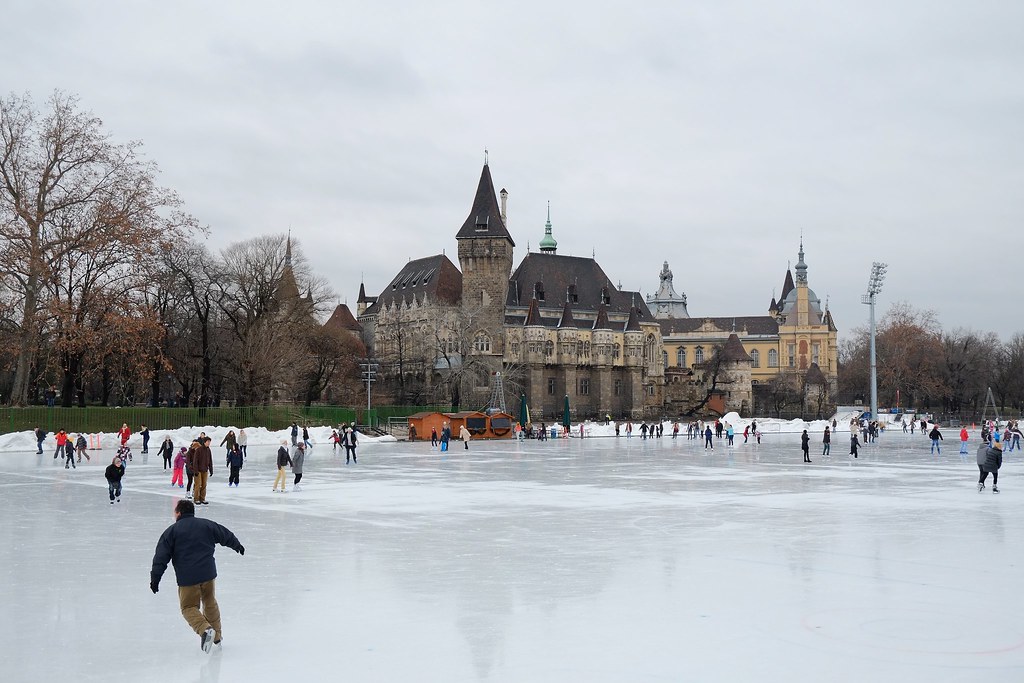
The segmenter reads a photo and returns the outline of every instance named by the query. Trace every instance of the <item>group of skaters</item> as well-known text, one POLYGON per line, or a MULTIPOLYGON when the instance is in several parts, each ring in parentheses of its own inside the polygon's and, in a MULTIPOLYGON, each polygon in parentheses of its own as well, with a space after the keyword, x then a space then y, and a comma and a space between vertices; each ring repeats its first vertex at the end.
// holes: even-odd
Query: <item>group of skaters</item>
MULTIPOLYGON (((439 435, 435 426, 431 428, 431 450, 438 450, 443 453, 448 450, 450 441, 452 440, 452 429, 449 421, 444 421, 439 435)), ((461 424, 459 432, 459 438, 463 440, 464 445, 464 449, 468 450, 471 435, 465 424, 461 424)), ((542 422, 541 429, 541 434, 538 438, 546 441, 545 428, 542 422)))
MULTIPOLYGON (((201 432, 188 446, 181 446, 176 452, 171 435, 165 435, 158 452, 163 462, 163 469, 172 471, 171 486, 185 490, 186 500, 192 501, 194 505, 207 505, 207 488, 214 471, 211 446, 212 438, 201 432)), ((294 421, 290 428, 292 451, 286 450, 287 441, 283 441, 277 457, 278 474, 272 491, 285 491, 284 467, 291 467, 294 477, 293 488, 297 488, 302 477, 305 454, 312 446, 307 425, 301 428, 302 440, 298 441, 300 429, 294 421)), ((108 485, 110 505, 121 501, 122 483, 128 464, 134 458, 128 442, 133 433, 126 423, 117 431, 118 447, 114 456, 104 472, 108 485)), ((244 429, 229 430, 220 443, 225 450, 225 466, 228 470, 228 487, 240 486, 240 474, 247 456, 248 438, 244 429)), ((71 434, 61 428, 55 435, 56 446, 54 460, 62 458, 66 469, 77 468, 83 457, 89 462, 88 441, 83 433, 71 434)), ((344 446, 347 464, 356 464, 358 439, 354 423, 340 425, 331 435, 335 451, 344 446)), ((43 455, 43 444, 49 434, 38 425, 34 430, 38 455, 43 455)), ((149 454, 150 430, 143 424, 137 434, 142 437, 142 454, 149 454)))

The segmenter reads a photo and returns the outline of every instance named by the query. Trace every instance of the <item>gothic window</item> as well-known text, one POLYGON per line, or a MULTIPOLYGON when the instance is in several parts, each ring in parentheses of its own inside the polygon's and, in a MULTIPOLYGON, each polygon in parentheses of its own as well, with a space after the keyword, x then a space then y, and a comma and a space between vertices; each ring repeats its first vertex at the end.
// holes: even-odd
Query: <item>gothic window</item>
POLYGON ((704 351, 703 347, 699 346, 695 348, 695 363, 700 364, 704 362, 704 351))
POLYGON ((777 349, 770 349, 768 353, 768 367, 774 368, 779 366, 779 355, 777 349))
POLYGON ((662 354, 663 356, 663 367, 668 369, 669 365, 669 361, 668 352, 663 350, 662 354))
POLYGON ((474 350, 478 353, 489 353, 491 348, 491 343, 489 337, 484 333, 479 333, 476 337, 474 343, 474 350))
POLYGON ((583 356, 585 357, 589 357, 590 355, 590 343, 589 341, 585 341, 582 346, 583 352, 583 356))
POLYGON ((678 347, 676 351, 676 365, 681 368, 687 367, 686 358, 686 351, 685 347, 678 347))
POLYGON ((820 365, 819 361, 820 351, 820 344, 814 343, 812 346, 812 363, 820 365))
POLYGON ((578 386, 578 395, 585 396, 589 395, 589 378, 580 378, 578 386))
POLYGON ((614 395, 619 397, 622 393, 622 383, 621 379, 614 379, 614 395))
POLYGON ((760 353, 756 348, 750 352, 750 354, 752 361, 752 367, 756 368, 760 368, 760 353))
POLYGON ((554 344, 550 339, 544 343, 544 355, 547 357, 551 357, 554 353, 554 344))
POLYGON ((791 369, 796 367, 796 345, 791 343, 787 345, 788 357, 788 365, 791 369))
POLYGON ((621 345, 617 343, 613 345, 613 359, 618 359, 621 355, 621 345))
POLYGON ((519 355, 519 343, 514 341, 511 345, 511 353, 514 357, 519 355))

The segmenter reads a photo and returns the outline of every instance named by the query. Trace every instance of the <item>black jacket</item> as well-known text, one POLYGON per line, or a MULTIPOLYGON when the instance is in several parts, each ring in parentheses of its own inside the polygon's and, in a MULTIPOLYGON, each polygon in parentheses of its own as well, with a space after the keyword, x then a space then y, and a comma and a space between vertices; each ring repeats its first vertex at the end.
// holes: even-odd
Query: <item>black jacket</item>
POLYGON ((292 461, 287 450, 283 445, 278 449, 277 464, 278 468, 282 468, 286 466, 292 466, 292 461))
POLYGON ((173 442, 168 440, 164 440, 161 444, 159 454, 164 457, 170 459, 174 454, 174 446, 173 442))
POLYGON ((105 468, 105 476, 108 482, 114 483, 115 482, 120 482, 125 472, 125 465, 117 466, 112 463, 105 468))
POLYGON ((191 586, 215 579, 217 575, 214 557, 215 546, 219 544, 241 553, 243 548, 236 536, 224 526, 205 518, 197 518, 193 515, 182 515, 178 520, 164 531, 157 544, 152 566, 151 583, 158 584, 169 562, 173 563, 178 586, 191 586))

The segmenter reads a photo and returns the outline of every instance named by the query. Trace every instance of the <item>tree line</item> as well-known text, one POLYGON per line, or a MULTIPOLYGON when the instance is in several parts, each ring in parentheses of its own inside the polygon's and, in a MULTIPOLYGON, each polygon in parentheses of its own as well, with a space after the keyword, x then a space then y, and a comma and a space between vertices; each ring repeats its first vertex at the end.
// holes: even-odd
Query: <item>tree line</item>
POLYGON ((329 394, 358 391, 358 356, 364 352, 359 339, 325 329, 318 322, 335 296, 323 280, 313 276, 299 248, 282 234, 260 236, 235 243, 215 254, 204 243, 209 231, 184 210, 177 193, 158 184, 156 163, 143 158, 139 142, 118 143, 105 131, 101 120, 80 107, 77 97, 58 91, 39 109, 28 95, 0 99, 0 391, 4 404, 25 405, 56 396, 60 405, 169 405, 215 405, 226 399, 243 406, 281 400, 309 403, 329 394))
MULTIPOLYGON (((903 302, 893 305, 876 327, 876 369, 879 407, 902 407, 959 416, 973 416, 982 414, 989 387, 1001 408, 1019 414, 1024 408, 1024 333, 1017 332, 1005 342, 994 332, 980 332, 963 328, 944 330, 933 312, 917 309, 903 302)), ((849 403, 863 399, 870 394, 870 341, 868 328, 856 328, 841 342, 839 352, 839 403, 849 403)))

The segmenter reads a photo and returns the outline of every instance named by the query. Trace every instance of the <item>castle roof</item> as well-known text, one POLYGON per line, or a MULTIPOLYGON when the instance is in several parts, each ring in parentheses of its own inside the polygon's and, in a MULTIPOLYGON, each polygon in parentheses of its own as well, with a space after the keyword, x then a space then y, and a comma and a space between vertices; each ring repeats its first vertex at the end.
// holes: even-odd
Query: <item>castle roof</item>
POLYGON ((354 317, 346 304, 339 304, 330 317, 324 325, 325 329, 333 331, 349 331, 357 333, 361 333, 363 328, 354 317))
POLYGON ((574 287, 575 299, 572 303, 573 310, 595 314, 602 301, 607 304, 609 313, 627 315, 631 306, 635 304, 640 307, 641 318, 652 318, 639 293, 615 289, 611 281, 597 262, 592 258, 578 257, 546 253, 531 252, 527 254, 511 276, 506 304, 510 308, 527 306, 527 298, 534 292, 536 283, 543 283, 543 290, 552 293, 568 292, 574 287))
POLYGON ((378 313, 381 308, 388 306, 395 302, 411 302, 414 298, 422 301, 424 295, 434 303, 456 305, 461 301, 462 275, 456 266, 443 254, 413 260, 408 262, 376 299, 374 303, 365 311, 364 316, 378 313))
POLYGON ((484 163, 483 168, 471 211, 456 236, 457 239, 468 239, 501 237, 506 239, 514 246, 514 242, 506 227, 502 218, 488 164, 484 163))
POLYGON ((631 307, 629 317, 625 327, 625 331, 640 331, 638 311, 635 307, 631 307))
POLYGON ((717 317, 678 319, 662 319, 658 320, 663 336, 668 337, 677 334, 685 334, 698 332, 705 324, 709 324, 720 332, 729 332, 735 330, 745 330, 747 335, 778 335, 779 323, 771 316, 740 316, 738 317, 717 317))
POLYGON ((558 328, 569 327, 576 327, 572 312, 570 301, 567 299, 563 307, 563 311, 558 323, 558 328))
POLYGON ((524 326, 540 326, 544 324, 541 319, 538 302, 536 298, 531 299, 528 311, 524 321, 524 326))
POLYGON ((821 370, 817 363, 811 363, 805 374, 805 384, 822 385, 827 384, 827 380, 821 370))
POLYGON ((752 360, 745 350, 737 334, 732 332, 729 336, 721 351, 722 359, 726 361, 743 362, 749 362, 752 360))
POLYGON ((782 291, 779 297, 779 306, 781 309, 781 304, 795 287, 793 276, 791 270, 787 268, 787 270, 782 291))

